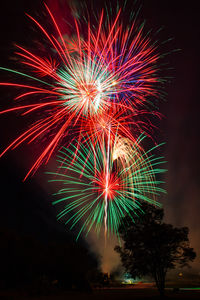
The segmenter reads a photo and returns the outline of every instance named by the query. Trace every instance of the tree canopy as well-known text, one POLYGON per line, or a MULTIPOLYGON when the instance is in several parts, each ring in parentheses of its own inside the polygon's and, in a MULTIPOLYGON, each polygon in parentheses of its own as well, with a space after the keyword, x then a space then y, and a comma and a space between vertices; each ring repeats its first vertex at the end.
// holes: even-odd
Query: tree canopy
POLYGON ((163 223, 164 212, 163 209, 157 208, 152 205, 147 204, 143 204, 142 209, 144 213, 141 218, 137 218, 133 221, 130 216, 126 216, 122 221, 119 230, 120 235, 123 241, 123 246, 116 246, 115 249, 120 255, 122 263, 125 268, 134 278, 138 277, 141 278, 145 276, 151 276, 155 281, 160 294, 163 295, 165 286, 165 279, 167 271, 174 268, 178 265, 182 267, 187 266, 189 262, 194 260, 196 256, 194 249, 190 247, 188 235, 189 231, 188 227, 177 228, 170 224, 163 223))

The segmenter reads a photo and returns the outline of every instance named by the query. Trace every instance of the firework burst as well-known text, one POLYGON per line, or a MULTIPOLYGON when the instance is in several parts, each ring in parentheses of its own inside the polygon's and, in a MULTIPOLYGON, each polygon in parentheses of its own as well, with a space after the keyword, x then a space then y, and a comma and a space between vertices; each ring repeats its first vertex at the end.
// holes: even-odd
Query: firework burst
POLYGON ((131 155, 126 155, 126 167, 123 168, 116 162, 118 159, 123 160, 125 154, 115 157, 117 142, 114 148, 110 148, 106 142, 99 144, 98 141, 95 145, 90 140, 86 140, 84 144, 81 144, 77 154, 77 160, 72 164, 71 162, 74 155, 74 151, 77 151, 76 146, 72 145, 71 148, 64 148, 60 151, 58 156, 59 168, 57 173, 51 172, 47 173, 53 177, 49 182, 55 182, 60 184, 60 190, 55 194, 58 199, 52 203, 60 205, 60 211, 58 214, 58 219, 64 219, 66 224, 71 223, 71 228, 75 227, 79 221, 83 224, 77 236, 77 239, 83 231, 87 233, 94 227, 98 234, 103 226, 106 236, 110 234, 118 234, 118 227, 123 216, 127 214, 131 216, 137 215, 136 210, 140 209, 140 202, 144 201, 158 205, 154 197, 165 191, 157 185, 163 182, 156 180, 155 176, 165 171, 159 165, 163 163, 161 156, 157 158, 152 154, 148 155, 153 149, 145 153, 141 151, 141 147, 138 146, 143 138, 142 136, 131 148, 129 144, 129 152, 131 149, 131 155))
POLYGON ((30 169, 25 178, 34 173, 42 163, 47 163, 55 150, 63 144, 71 142, 74 137, 70 132, 76 133, 77 143, 80 144, 84 131, 86 135, 94 132, 95 128, 100 128, 102 124, 112 120, 112 125, 109 130, 111 141, 117 133, 136 141, 138 135, 133 135, 129 129, 130 122, 140 132, 145 130, 142 123, 130 121, 133 115, 139 114, 138 110, 146 105, 149 96, 157 96, 157 91, 152 87, 158 81, 157 74, 157 66, 158 54, 156 54, 156 46, 152 44, 149 37, 143 34, 143 27, 138 28, 134 22, 128 27, 123 26, 120 9, 113 21, 106 20, 103 10, 99 18, 98 26, 94 27, 88 22, 87 29, 74 18, 75 38, 69 44, 69 39, 64 39, 64 33, 59 28, 53 14, 45 4, 56 34, 49 33, 34 17, 29 16, 45 37, 52 47, 42 57, 37 54, 38 51, 32 52, 21 46, 17 46, 17 54, 22 65, 27 68, 27 73, 16 70, 1 67, 0 69, 18 75, 29 83, 0 82, 0 85, 19 88, 23 90, 15 99, 19 105, 0 112, 0 114, 16 111, 22 111, 21 115, 31 118, 34 113, 37 119, 20 135, 15 139, 1 152, 0 157, 10 149, 14 149, 24 142, 30 143, 34 141, 40 141, 46 136, 49 142, 44 144, 43 150, 30 169), (119 123, 118 119, 123 113, 127 124, 119 123), (90 127, 89 131, 85 130, 85 123, 90 127), (94 120, 98 120, 93 128, 94 120))

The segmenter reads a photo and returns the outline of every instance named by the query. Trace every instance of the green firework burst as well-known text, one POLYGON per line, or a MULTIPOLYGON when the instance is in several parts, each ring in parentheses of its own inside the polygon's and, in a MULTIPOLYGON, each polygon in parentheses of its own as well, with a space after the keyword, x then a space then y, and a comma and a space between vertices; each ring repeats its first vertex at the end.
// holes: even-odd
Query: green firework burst
POLYGON ((63 148, 59 153, 57 161, 59 162, 58 172, 48 172, 53 178, 48 181, 59 184, 59 190, 54 194, 58 199, 52 203, 59 205, 60 209, 57 217, 64 220, 66 224, 71 223, 71 229, 75 227, 80 221, 81 227, 77 235, 77 239, 83 231, 88 234, 92 227, 99 233, 103 227, 106 235, 113 234, 118 235, 118 227, 122 219, 127 213, 134 221, 134 217, 138 216, 138 212, 141 211, 140 206, 141 200, 156 205, 161 205, 155 200, 160 193, 165 192, 159 185, 163 182, 155 178, 160 174, 167 171, 159 165, 164 164, 163 157, 155 157, 154 151, 157 146, 145 153, 140 146, 140 145, 145 136, 141 136, 134 145, 126 146, 127 156, 123 149, 121 155, 119 151, 115 156, 116 146, 115 142, 111 146, 109 141, 104 140, 101 142, 92 143, 89 138, 83 142, 78 150, 73 144, 70 148, 63 148))

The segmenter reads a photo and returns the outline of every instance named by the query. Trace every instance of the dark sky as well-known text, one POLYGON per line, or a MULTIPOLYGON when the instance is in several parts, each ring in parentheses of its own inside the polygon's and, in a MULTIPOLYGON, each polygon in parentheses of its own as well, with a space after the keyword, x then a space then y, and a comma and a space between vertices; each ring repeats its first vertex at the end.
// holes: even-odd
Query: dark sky
MULTIPOLYGON (((199 215, 200 207, 200 194, 199 155, 200 151, 199 142, 199 68, 198 64, 199 58, 199 14, 198 1, 188 1, 170 0, 166 1, 156 0, 144 0, 140 16, 141 20, 146 19, 148 28, 157 29, 164 26, 160 36, 161 42, 173 37, 173 41, 166 44, 166 50, 182 49, 176 53, 172 53, 167 57, 167 61, 172 68, 171 75, 175 78, 166 87, 167 96, 165 102, 160 101, 160 111, 165 117, 160 124, 159 140, 166 141, 165 154, 168 161, 168 172, 166 176, 166 187, 168 194, 163 201, 166 214, 166 219, 176 225, 189 226, 191 232, 192 244, 199 255, 200 241, 199 237, 200 219, 199 215)), ((42 171, 34 178, 24 183, 22 181, 34 155, 34 147, 23 147, 9 153, 0 160, 1 203, 0 218, 0 224, 35 233, 44 236, 54 231, 62 232, 63 228, 58 225, 55 219, 55 212, 51 206, 46 187, 41 184, 42 171)), ((0 24, 1 35, 0 66, 12 65, 9 61, 13 56, 13 41, 26 45, 31 43, 30 23, 25 16, 24 11, 36 15, 41 12, 42 1, 13 0, 0 1, 0 24)), ((24 125, 13 113, 11 116, 0 116, 0 133, 2 149, 12 140, 24 125)), ((1 107, 7 106, 8 97, 11 92, 2 88, 1 107)), ((0 74, 2 78, 6 74, 0 74)))

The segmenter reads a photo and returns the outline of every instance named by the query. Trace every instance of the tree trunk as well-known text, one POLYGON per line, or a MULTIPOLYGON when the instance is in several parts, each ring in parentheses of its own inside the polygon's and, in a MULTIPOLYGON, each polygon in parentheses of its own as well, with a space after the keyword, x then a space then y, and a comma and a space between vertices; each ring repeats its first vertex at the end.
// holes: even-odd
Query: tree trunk
POLYGON ((155 280, 157 288, 160 294, 160 297, 163 298, 165 297, 165 274, 164 272, 159 270, 159 271, 156 272, 155 276, 155 280))
POLYGON ((165 297, 165 286, 164 282, 160 282, 159 293, 160 293, 160 297, 163 298, 165 297))

